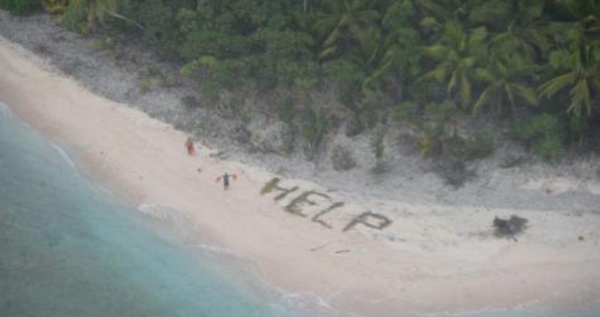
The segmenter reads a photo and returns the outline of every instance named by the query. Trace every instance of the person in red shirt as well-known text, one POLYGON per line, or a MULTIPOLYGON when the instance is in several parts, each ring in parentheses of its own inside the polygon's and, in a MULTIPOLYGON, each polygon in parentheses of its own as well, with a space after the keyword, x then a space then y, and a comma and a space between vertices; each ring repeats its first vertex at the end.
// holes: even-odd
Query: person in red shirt
POLYGON ((185 143, 185 146, 189 155, 192 156, 195 154, 195 147, 193 141, 190 137, 188 137, 185 143))

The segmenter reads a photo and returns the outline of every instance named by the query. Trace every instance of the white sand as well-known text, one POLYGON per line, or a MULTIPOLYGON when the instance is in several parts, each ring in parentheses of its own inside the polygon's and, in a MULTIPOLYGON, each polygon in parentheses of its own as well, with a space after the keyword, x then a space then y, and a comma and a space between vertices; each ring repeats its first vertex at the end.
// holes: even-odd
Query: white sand
MULTIPOLYGON (((264 278, 279 287, 296 292, 310 292, 320 295, 333 306, 373 316, 405 316, 427 312, 459 311, 518 306, 536 306, 558 309, 589 307, 600 308, 600 215, 591 213, 573 214, 540 210, 503 210, 469 206, 416 205, 395 201, 352 201, 352 194, 344 193, 345 205, 321 217, 333 228, 328 228, 310 219, 317 213, 340 199, 341 194, 331 193, 315 184, 299 180, 282 180, 281 187, 300 186, 296 192, 276 202, 277 191, 261 196, 259 192, 265 183, 276 176, 256 168, 229 161, 221 161, 208 156, 215 151, 203 147, 195 157, 188 156, 184 149, 185 134, 138 111, 92 94, 73 81, 58 74, 26 51, 0 37, 0 101, 8 104, 20 117, 76 154, 89 174, 103 182, 128 203, 135 205, 158 205, 181 211, 195 223, 205 241, 225 247, 255 263, 264 278), (516 242, 492 238, 491 222, 496 215, 506 217, 514 213, 529 219, 532 225, 516 242), (369 209, 394 221, 382 231, 358 225, 344 232, 343 228, 359 214, 369 209), (302 191, 314 189, 332 198, 309 197, 317 203, 299 209, 307 218, 283 210, 302 191), (238 178, 226 193, 214 179, 224 171, 236 173, 238 178)), ((522 190, 550 189, 559 192, 575 190, 576 186, 561 180, 544 180, 530 184, 522 190)), ((586 183, 589 192, 598 195, 598 183, 586 183)))

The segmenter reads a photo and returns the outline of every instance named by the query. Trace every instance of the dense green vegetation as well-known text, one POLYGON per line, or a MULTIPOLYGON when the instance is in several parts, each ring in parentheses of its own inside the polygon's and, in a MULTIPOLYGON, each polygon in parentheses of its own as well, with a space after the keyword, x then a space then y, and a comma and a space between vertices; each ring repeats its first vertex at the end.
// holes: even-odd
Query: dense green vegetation
MULTIPOLYGON (((299 129, 312 146, 318 146, 331 122, 344 118, 332 118, 333 114, 312 107, 311 92, 331 89, 356 123, 357 132, 383 121, 387 124, 409 123, 421 129, 426 136, 421 142, 423 152, 440 152, 449 140, 455 139, 456 129, 451 128, 459 118, 482 115, 492 116, 512 125, 511 134, 542 156, 553 157, 562 152, 565 145, 600 148, 600 1, 596 0, 327 0, 122 0, 47 0, 45 6, 63 14, 67 24, 82 31, 94 31, 99 22, 104 22, 105 29, 139 39, 171 59, 182 64, 182 74, 196 78, 206 96, 215 96, 221 88, 240 92, 251 83, 258 83, 252 88, 264 94, 273 94, 283 121, 299 118, 305 124, 299 129)), ((0 5, 4 7, 29 1, 0 0, 0 5)))
POLYGON ((42 8, 42 2, 39 0, 0 0, 0 9, 3 9, 17 15, 26 15, 38 11, 42 8))

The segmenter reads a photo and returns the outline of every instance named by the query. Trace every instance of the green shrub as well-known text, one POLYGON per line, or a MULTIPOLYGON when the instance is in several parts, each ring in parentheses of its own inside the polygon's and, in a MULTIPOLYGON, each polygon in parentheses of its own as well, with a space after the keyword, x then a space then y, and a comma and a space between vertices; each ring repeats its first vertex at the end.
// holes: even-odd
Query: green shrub
POLYGON ((340 144, 336 144, 332 151, 331 159, 334 170, 339 171, 345 171, 353 169, 357 164, 350 149, 347 148, 340 144))
POLYGON ((430 130, 420 142, 422 154, 428 157, 438 158, 457 159, 465 162, 489 157, 493 153, 494 147, 493 136, 489 133, 482 133, 472 138, 465 138, 457 135, 449 136, 445 135, 439 130, 430 130))
POLYGON ((273 178, 267 182, 265 184, 261 190, 261 195, 267 194, 271 192, 277 187, 279 182, 280 182, 280 178, 274 177, 276 178, 273 178))
POLYGON ((72 31, 83 34, 87 34, 91 32, 90 24, 88 26, 87 16, 84 4, 82 1, 81 5, 75 5, 71 3, 65 7, 64 11, 59 21, 61 25, 72 31))
POLYGON ((422 156, 435 158, 440 157, 443 153, 443 129, 438 125, 432 127, 427 127, 423 129, 424 137, 419 140, 419 144, 422 156))
POLYGON ((552 158, 558 156, 563 150, 562 137, 560 133, 561 129, 559 120, 555 116, 548 114, 543 114, 536 117, 518 121, 513 127, 511 132, 513 137, 521 141, 536 155, 546 158, 552 158))
POLYGON ((312 109, 307 109, 304 114, 304 118, 302 128, 302 134, 307 142, 307 147, 306 145, 305 152, 311 157, 323 142, 325 138, 325 135, 329 132, 331 123, 330 124, 330 119, 326 116, 322 110, 318 112, 312 109))
POLYGON ((36 12, 42 9, 42 0, 0 0, 0 9, 8 10, 11 14, 20 15, 28 15, 36 12))
POLYGON ((152 82, 149 80, 142 80, 140 83, 140 89, 143 95, 144 94, 148 92, 149 92, 152 86, 152 82))
POLYGON ((286 99, 285 101, 281 102, 278 106, 278 115, 280 120, 285 123, 289 125, 293 124, 294 115, 295 117, 295 112, 293 103, 291 99, 286 99))
POLYGON ((533 144, 531 148, 534 154, 538 155, 542 157, 549 158, 557 157, 558 155, 562 153, 563 149, 563 145, 561 139, 558 135, 558 133, 551 133, 553 134, 544 135, 544 137, 538 140, 533 144))
POLYGON ((393 117, 396 121, 409 123, 415 125, 416 127, 423 128, 424 122, 422 115, 419 115, 418 110, 418 103, 411 101, 404 101, 395 105, 393 111, 393 117))
POLYGON ((488 132, 484 132, 478 134, 470 144, 468 153, 470 157, 477 158, 485 158, 491 156, 494 151, 495 146, 493 134, 488 132))

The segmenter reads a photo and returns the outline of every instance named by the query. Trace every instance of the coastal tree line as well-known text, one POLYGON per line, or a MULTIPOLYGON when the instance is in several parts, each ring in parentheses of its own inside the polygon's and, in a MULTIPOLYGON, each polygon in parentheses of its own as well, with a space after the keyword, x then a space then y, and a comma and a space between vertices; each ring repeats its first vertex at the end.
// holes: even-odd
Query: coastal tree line
MULTIPOLYGON (((511 136, 523 142, 534 152, 544 157, 555 157, 567 150, 587 149, 600 150, 600 0, 321 0, 45 0, 0 0, 0 6, 20 15, 44 9, 60 15, 63 24, 80 32, 116 32, 129 38, 136 38, 182 66, 181 74, 197 79, 204 95, 216 98, 220 90, 243 91, 251 83, 256 83, 252 88, 264 94, 273 94, 280 119, 286 122, 301 122, 301 135, 318 145, 337 119, 350 120, 355 124, 353 134, 383 124, 409 124, 423 132, 419 144, 423 153, 434 155, 449 153, 466 142, 457 142, 456 129, 451 128, 458 121, 484 116, 503 123, 511 136), (312 108, 311 92, 331 88, 346 111, 348 118, 334 118, 332 112, 312 108)), ((472 126, 476 153, 488 142, 472 126)))

